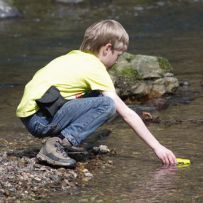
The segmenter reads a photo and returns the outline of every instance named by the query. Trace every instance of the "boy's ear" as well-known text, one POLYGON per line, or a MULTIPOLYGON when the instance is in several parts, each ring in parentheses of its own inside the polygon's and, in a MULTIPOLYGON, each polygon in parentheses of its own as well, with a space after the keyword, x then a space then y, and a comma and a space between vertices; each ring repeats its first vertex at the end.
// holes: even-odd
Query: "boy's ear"
POLYGON ((104 47, 104 53, 105 55, 108 54, 109 51, 112 51, 112 44, 111 43, 107 43, 104 47))
POLYGON ((112 49, 112 44, 111 43, 107 43, 107 44, 101 47, 98 53, 98 56, 104 58, 102 57, 106 57, 112 49))
POLYGON ((112 49, 112 44, 111 43, 107 43, 106 45, 107 49, 113 50, 112 49))

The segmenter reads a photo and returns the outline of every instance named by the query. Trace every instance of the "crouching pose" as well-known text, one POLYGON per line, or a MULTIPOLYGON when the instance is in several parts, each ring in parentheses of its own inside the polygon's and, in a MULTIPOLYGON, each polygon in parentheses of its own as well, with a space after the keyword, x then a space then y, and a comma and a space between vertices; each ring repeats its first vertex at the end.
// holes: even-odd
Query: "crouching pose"
POLYGON ((77 146, 100 126, 110 119, 116 111, 133 130, 136 134, 142 138, 164 164, 176 164, 176 157, 172 152, 159 143, 157 139, 152 135, 143 122, 140 117, 123 102, 116 93, 113 83, 107 71, 115 64, 118 58, 128 48, 129 37, 127 33, 120 23, 114 20, 104 20, 90 26, 86 31, 81 45, 79 50, 74 50, 53 60, 44 67, 35 73, 35 74, 25 87, 24 93, 21 101, 17 109, 17 115, 21 120, 31 134, 41 138, 47 136, 51 137, 43 145, 37 156, 40 159, 54 165, 73 167, 76 161, 68 156, 68 150, 77 146))

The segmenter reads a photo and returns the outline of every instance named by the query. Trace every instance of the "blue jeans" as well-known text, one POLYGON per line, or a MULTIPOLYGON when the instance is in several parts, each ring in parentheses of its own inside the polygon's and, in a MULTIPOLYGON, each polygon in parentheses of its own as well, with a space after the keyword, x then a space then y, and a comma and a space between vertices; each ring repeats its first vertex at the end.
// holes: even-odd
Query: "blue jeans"
POLYGON ((53 118, 45 116, 40 110, 33 115, 22 119, 23 123, 31 134, 38 137, 52 136, 56 136, 61 135, 69 140, 72 144, 76 146, 80 144, 84 139, 113 116, 116 110, 115 105, 113 101, 110 97, 102 96, 97 97, 93 97, 83 98, 71 100, 65 103, 56 113, 53 118))

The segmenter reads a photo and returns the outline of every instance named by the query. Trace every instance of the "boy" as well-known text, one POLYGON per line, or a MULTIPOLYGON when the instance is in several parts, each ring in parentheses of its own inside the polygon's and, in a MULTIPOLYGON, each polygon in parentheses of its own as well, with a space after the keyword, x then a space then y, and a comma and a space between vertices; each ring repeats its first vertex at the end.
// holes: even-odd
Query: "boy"
POLYGON ((129 38, 127 33, 119 22, 112 20, 104 20, 90 26, 86 31, 80 49, 72 51, 65 55, 57 58, 36 73, 30 82, 26 85, 23 97, 17 109, 17 115, 22 121, 31 134, 38 137, 51 136, 42 147, 37 156, 40 159, 54 165, 65 166, 71 167, 75 165, 75 160, 69 157, 64 149, 70 150, 75 147, 76 151, 81 149, 76 147, 89 135, 113 116, 116 110, 120 114, 123 119, 154 151, 160 160, 165 164, 176 164, 176 157, 172 152, 159 143, 146 127, 140 117, 123 102, 116 93, 114 86, 107 70, 115 64, 118 58, 123 52, 127 50, 129 38), (99 96, 83 97, 89 90, 100 94, 99 96))

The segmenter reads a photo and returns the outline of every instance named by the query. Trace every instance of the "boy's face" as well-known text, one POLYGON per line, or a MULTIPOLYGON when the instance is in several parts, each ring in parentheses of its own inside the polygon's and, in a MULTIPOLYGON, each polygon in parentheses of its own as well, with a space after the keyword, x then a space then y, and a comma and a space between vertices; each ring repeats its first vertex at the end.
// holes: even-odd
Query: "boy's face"
POLYGON ((109 43, 107 44, 100 49, 98 56, 99 58, 103 63, 106 67, 106 68, 110 69, 117 61, 120 55, 123 54, 123 51, 119 50, 113 50, 112 45, 109 43))
POLYGON ((123 54, 123 51, 117 50, 112 50, 112 48, 109 52, 109 54, 107 56, 106 64, 105 64, 107 68, 111 68, 117 61, 119 57, 119 56, 123 54))

